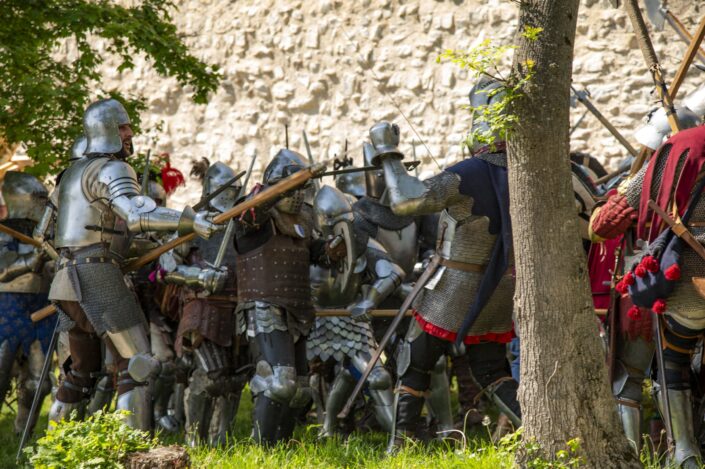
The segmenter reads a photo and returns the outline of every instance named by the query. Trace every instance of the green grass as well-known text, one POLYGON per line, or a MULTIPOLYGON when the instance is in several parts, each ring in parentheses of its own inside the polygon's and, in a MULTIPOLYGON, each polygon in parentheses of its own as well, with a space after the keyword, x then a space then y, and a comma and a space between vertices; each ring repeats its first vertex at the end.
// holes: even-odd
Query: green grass
MULTIPOLYGON (((299 426, 293 440, 270 449, 264 449, 250 442, 252 400, 247 390, 243 396, 232 434, 232 441, 224 448, 201 447, 189 450, 194 468, 231 468, 235 469, 268 468, 286 469, 291 468, 350 468, 357 467, 386 469, 429 468, 439 469, 454 468, 511 468, 515 466, 512 453, 505 448, 498 448, 491 443, 487 426, 476 429, 476 433, 470 434, 464 448, 450 448, 447 444, 435 443, 428 445, 411 443, 403 450, 392 456, 386 455, 387 435, 380 433, 356 433, 346 439, 318 440, 318 425, 299 426)), ((0 413, 0 469, 19 467, 14 460, 20 438, 13 432, 14 409, 5 405, 0 413)), ((645 453, 641 457, 646 468, 653 469, 662 467, 664 460, 659 461, 645 453)), ((46 399, 38 426, 40 437, 46 425, 50 401, 46 399)), ((163 444, 182 443, 181 437, 158 435, 163 444)), ((458 405, 454 398, 454 409, 458 405)))
POLYGON ((271 449, 264 449, 248 441, 251 428, 251 400, 248 395, 243 398, 236 422, 233 443, 225 448, 217 449, 202 447, 191 451, 194 467, 246 469, 257 468, 340 468, 355 467, 391 469, 396 468, 426 468, 433 467, 439 469, 460 467, 467 468, 509 468, 514 466, 511 456, 501 453, 488 443, 488 438, 477 435, 469 442, 467 450, 454 450, 440 443, 430 445, 412 444, 394 456, 386 456, 387 434, 378 433, 354 434, 346 439, 317 440, 318 425, 301 426, 296 430, 294 440, 271 449))
MULTIPOLYGON (((438 443, 428 445, 412 444, 394 456, 387 456, 385 452, 387 441, 386 434, 379 433, 353 434, 349 439, 318 440, 316 436, 318 429, 316 425, 301 426, 297 429, 294 440, 271 449, 264 449, 250 442, 252 400, 247 392, 243 397, 234 428, 232 442, 224 448, 211 448, 203 447, 190 450, 194 468, 235 468, 239 469, 260 468, 336 468, 357 467, 390 469, 397 468, 434 468, 439 469, 460 467, 467 468, 513 468, 512 456, 499 450, 488 443, 488 436, 483 437, 484 427, 467 444, 467 448, 453 450, 444 444, 438 443)), ((19 439, 12 430, 14 412, 5 405, 0 415, 0 469, 18 467, 15 463, 15 455, 19 439)), ((38 427, 40 431, 46 427, 49 403, 47 398, 38 427)), ((180 443, 180 439, 171 436, 159 435, 164 444, 180 443)))

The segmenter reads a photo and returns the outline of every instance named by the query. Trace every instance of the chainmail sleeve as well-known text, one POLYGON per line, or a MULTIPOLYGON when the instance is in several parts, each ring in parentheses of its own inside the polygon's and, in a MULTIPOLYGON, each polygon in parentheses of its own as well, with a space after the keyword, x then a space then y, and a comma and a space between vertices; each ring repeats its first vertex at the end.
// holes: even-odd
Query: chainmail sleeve
MULTIPOLYGON (((629 183, 625 195, 630 206, 634 208, 638 209, 642 192, 645 175, 649 165, 645 164, 640 170, 632 179, 629 183)), ((655 197, 660 186, 668 156, 672 147, 669 145, 661 150, 655 157, 659 159, 654 163, 658 166, 654 169, 653 178, 650 189, 651 197, 655 197)), ((680 158, 675 174, 679 174, 687 155, 687 151, 680 158)))
POLYGON ((629 205, 634 208, 638 210, 640 201, 644 178, 648 166, 644 165, 629 182, 625 194, 625 196, 629 205))

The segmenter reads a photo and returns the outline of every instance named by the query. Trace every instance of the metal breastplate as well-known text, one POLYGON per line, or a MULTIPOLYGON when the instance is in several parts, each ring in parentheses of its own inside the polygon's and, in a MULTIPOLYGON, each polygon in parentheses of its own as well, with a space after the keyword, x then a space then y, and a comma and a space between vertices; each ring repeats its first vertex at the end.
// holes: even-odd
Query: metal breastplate
POLYGON ((99 231, 86 229, 85 226, 95 226, 114 229, 116 218, 110 209, 100 200, 90 201, 84 190, 84 173, 91 164, 101 165, 110 160, 104 158, 79 160, 65 171, 59 187, 59 207, 56 226, 55 248, 74 247, 81 247, 101 243, 109 243, 114 235, 99 231))
POLYGON ((354 272, 351 277, 346 289, 342 289, 342 278, 335 270, 318 267, 311 267, 311 280, 313 300, 318 307, 325 308, 332 308, 345 307, 351 304, 356 300, 362 284, 366 261, 364 256, 360 256, 357 260, 354 272))
POLYGON ((416 222, 414 222, 399 230, 388 230, 382 227, 378 227, 376 239, 383 245, 394 263, 400 266, 409 277, 413 272, 413 269, 418 257, 418 227, 416 222))

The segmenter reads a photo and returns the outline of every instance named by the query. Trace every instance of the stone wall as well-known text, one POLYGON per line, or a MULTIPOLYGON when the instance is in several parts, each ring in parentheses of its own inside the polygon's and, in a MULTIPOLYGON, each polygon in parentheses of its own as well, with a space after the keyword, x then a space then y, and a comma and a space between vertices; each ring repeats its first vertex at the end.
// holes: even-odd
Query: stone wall
MULTIPOLYGON (((174 164, 187 173, 191 158, 204 156, 243 168, 252 152, 258 152, 255 178, 285 141, 284 126, 289 125, 289 146, 303 153, 302 130, 306 130, 317 162, 341 154, 346 138, 356 163, 361 164, 361 144, 369 126, 381 119, 396 121, 402 129, 402 150, 411 154, 413 145, 427 175, 438 169, 430 156, 441 166, 461 158, 461 143, 471 123, 465 105, 473 81, 468 73, 451 64, 435 62, 443 49, 466 49, 489 37, 499 43, 511 43, 518 17, 516 3, 506 0, 421 0, 416 2, 395 0, 238 0, 182 0, 174 14, 176 24, 197 57, 219 66, 225 78, 208 105, 194 105, 189 99, 189 90, 181 88, 174 80, 159 77, 148 63, 138 58, 136 70, 118 74, 113 66, 106 65, 106 86, 146 96, 149 107, 143 118, 146 129, 163 122, 162 130, 136 138, 138 149, 156 140, 155 150, 171 152, 174 164)), ((625 12, 610 7, 608 0, 583 0, 579 17, 573 80, 577 89, 588 88, 597 106, 631 140, 633 131, 654 103, 651 82, 625 12)), ((613 137, 589 114, 571 136, 574 150, 591 152, 612 167, 626 153, 613 137)), ((672 77, 686 48, 669 28, 652 36, 668 77, 672 77)), ((694 32, 705 3, 701 0, 669 1, 672 11, 694 32)), ((177 193, 172 203, 176 206, 199 197, 194 182, 177 193)), ((701 71, 691 73, 682 89, 685 94, 704 81, 701 71)), ((571 112, 575 123, 584 111, 580 106, 571 112)))

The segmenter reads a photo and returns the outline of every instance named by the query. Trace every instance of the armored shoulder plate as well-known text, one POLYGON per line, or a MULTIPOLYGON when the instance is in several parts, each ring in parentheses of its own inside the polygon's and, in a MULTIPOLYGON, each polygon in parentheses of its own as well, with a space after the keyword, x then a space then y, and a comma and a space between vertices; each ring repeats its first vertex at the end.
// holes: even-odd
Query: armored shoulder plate
POLYGON ((107 157, 80 159, 66 170, 58 189, 59 208, 57 218, 55 242, 57 248, 66 247, 81 247, 103 242, 111 242, 114 235, 116 217, 110 208, 110 201, 121 195, 139 195, 139 188, 134 170, 126 163, 107 157))
POLYGON ((130 165, 123 161, 112 159, 106 162, 101 168, 96 178, 92 180, 84 179, 84 183, 89 185, 94 196, 105 198, 111 201, 120 196, 136 196, 140 194, 140 188, 135 171, 130 165))

